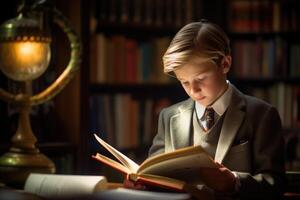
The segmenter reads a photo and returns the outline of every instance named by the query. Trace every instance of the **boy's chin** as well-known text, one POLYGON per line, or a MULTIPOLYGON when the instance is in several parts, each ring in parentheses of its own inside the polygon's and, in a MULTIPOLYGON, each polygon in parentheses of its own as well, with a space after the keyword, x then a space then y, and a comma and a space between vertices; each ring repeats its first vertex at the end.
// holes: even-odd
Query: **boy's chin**
POLYGON ((206 107, 212 104, 213 102, 214 101, 209 101, 209 100, 205 98, 206 99, 199 100, 195 100, 196 102, 205 107, 206 107))

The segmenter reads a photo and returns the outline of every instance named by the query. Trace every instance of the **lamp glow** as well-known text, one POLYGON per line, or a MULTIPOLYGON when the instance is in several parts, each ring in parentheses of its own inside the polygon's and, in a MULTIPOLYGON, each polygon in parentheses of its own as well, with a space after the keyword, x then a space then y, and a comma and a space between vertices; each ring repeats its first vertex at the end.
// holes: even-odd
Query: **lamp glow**
POLYGON ((0 68, 5 75, 10 78, 17 81, 27 81, 32 80, 37 78, 44 73, 48 66, 50 61, 50 48, 49 43, 41 42, 22 41, 20 42, 10 42, 0 43, 0 58, 1 62, 0 64, 0 68))

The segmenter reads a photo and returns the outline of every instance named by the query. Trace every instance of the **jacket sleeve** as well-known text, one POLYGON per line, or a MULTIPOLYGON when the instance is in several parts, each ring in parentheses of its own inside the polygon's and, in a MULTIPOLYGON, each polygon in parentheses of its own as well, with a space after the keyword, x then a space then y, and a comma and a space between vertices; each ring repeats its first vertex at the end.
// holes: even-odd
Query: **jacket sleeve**
POLYGON ((238 195, 242 199, 259 199, 263 197, 265 199, 278 199, 283 194, 284 188, 284 177, 285 172, 284 165, 285 161, 284 156, 284 142, 282 132, 281 121, 279 115, 277 111, 274 107, 270 107, 265 113, 258 113, 263 116, 257 118, 261 120, 260 122, 256 121, 255 123, 258 123, 254 130, 253 147, 252 151, 253 153, 252 158, 253 160, 252 165, 253 173, 236 172, 239 177, 240 181, 240 185, 238 195))
POLYGON ((158 128, 157 133, 153 140, 152 145, 149 150, 149 157, 159 154, 160 154, 165 152, 165 130, 163 121, 164 111, 166 109, 164 109, 160 112, 158 122, 158 128))

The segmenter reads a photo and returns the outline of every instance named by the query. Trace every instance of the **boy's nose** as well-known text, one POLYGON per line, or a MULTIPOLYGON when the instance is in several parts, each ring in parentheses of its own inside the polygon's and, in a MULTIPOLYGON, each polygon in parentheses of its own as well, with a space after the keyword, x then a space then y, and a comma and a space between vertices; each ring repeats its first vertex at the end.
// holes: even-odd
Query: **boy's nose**
POLYGON ((190 93, 192 96, 200 91, 201 91, 201 87, 198 86, 200 85, 192 84, 191 88, 190 89, 190 93))

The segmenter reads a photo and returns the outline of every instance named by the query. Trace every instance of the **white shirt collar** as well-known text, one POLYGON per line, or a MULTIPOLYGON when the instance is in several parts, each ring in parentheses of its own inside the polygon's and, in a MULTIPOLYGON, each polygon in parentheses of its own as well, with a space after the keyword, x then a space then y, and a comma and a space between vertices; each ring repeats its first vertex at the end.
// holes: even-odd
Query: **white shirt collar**
MULTIPOLYGON (((228 87, 224 93, 209 107, 212 107, 216 113, 220 116, 222 116, 227 109, 230 103, 232 94, 232 87, 231 83, 227 80, 228 87)), ((202 105, 197 102, 196 101, 195 106, 197 115, 200 120, 203 117, 206 107, 202 105)))

